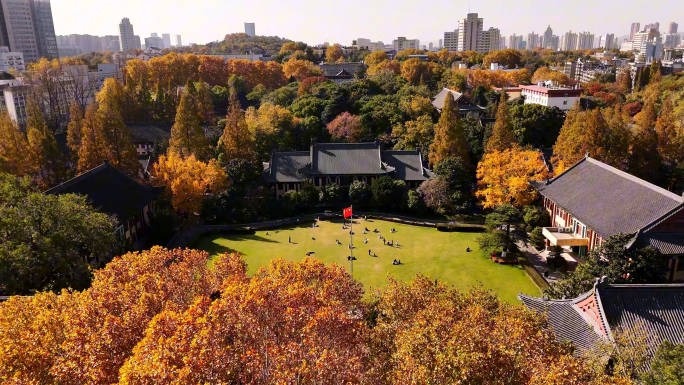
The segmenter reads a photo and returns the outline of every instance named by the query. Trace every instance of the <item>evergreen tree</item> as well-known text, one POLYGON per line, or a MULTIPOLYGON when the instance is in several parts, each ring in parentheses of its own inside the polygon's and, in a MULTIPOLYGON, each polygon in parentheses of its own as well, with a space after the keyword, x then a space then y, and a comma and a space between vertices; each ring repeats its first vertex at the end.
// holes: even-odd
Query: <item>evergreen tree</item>
POLYGON ((649 75, 649 83, 657 83, 661 81, 662 77, 661 69, 662 65, 661 61, 655 60, 651 65, 649 75))
POLYGON ((83 126, 84 113, 78 104, 74 102, 70 107, 70 121, 67 128, 67 145, 70 151, 70 155, 73 161, 77 163, 78 161, 78 152, 81 145, 81 134, 83 126))
POLYGON ((61 154, 53 132, 48 128, 41 111, 37 103, 34 99, 29 99, 27 109, 27 138, 32 161, 35 162, 33 167, 37 172, 37 179, 38 183, 41 187, 46 189, 54 186, 58 184, 64 176, 64 167, 61 154))
POLYGON ((32 173, 31 167, 35 163, 29 159, 31 155, 26 136, 21 132, 19 128, 6 111, 0 111, 0 171, 8 173, 17 176, 26 176, 32 173))
POLYGON ((465 165, 470 166, 469 146, 466 137, 458 106, 455 102, 452 94, 448 93, 445 99, 440 118, 434 129, 435 133, 434 140, 430 146, 429 161, 433 167, 443 160, 450 157, 459 158, 465 165))
POLYGON ((169 143, 169 151, 173 151, 182 157, 186 157, 193 155, 201 160, 207 160, 209 149, 209 143, 201 126, 200 115, 196 102, 196 93, 194 85, 189 82, 186 86, 181 97, 181 100, 176 112, 175 122, 171 130, 171 137, 169 143))
POLYGON ((501 98, 499 104, 496 115, 496 121, 494 124, 491 135, 489 138, 485 147, 485 152, 502 151, 518 146, 517 140, 513 129, 513 125, 511 117, 508 111, 508 106, 506 102, 506 93, 502 92, 501 98))
POLYGON ((636 132, 632 139, 629 163, 629 172, 634 175, 640 178, 656 184, 660 178, 660 169, 662 164, 662 160, 658 151, 658 136, 655 129, 656 121, 656 110, 653 98, 647 100, 641 112, 635 116, 635 119, 637 127, 636 132))
POLYGON ((106 149, 106 158, 111 164, 132 177, 137 177, 140 169, 140 164, 137 158, 137 153, 130 139, 130 133, 124 122, 122 109, 125 102, 125 94, 122 83, 115 79, 110 78, 105 81, 103 89, 98 93, 97 98, 99 105, 97 114, 99 122, 96 126, 100 129, 99 135, 101 135, 106 149))
POLYGON ((623 93, 627 94, 631 92, 633 79, 632 78, 630 67, 626 67, 618 76, 616 80, 620 87, 623 93))
POLYGON ((78 158, 77 169, 79 173, 85 172, 101 164, 107 157, 107 150, 106 145, 102 131, 102 127, 100 119, 97 113, 98 109, 97 104, 91 104, 87 109, 82 124, 80 142, 80 146, 78 152, 78 158))
POLYGON ((245 113, 241 108, 240 103, 235 93, 231 93, 229 101, 228 113, 226 117, 226 124, 222 135, 219 142, 219 146, 225 160, 232 159, 243 159, 250 160, 254 158, 254 149, 255 143, 251 132, 250 132, 245 119, 245 113))

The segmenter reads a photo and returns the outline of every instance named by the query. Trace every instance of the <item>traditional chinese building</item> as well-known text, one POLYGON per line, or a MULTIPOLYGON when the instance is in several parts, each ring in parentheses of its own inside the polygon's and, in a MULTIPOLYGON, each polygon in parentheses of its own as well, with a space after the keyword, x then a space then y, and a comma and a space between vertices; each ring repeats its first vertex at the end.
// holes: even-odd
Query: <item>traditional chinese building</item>
POLYGON ((550 214, 552 225, 542 231, 547 240, 547 246, 553 245, 569 248, 581 257, 600 245, 609 237, 619 234, 634 235, 629 247, 653 246, 666 256, 669 269, 667 278, 671 281, 684 281, 684 197, 675 194, 587 156, 582 160, 552 180, 532 183, 533 187, 543 196, 543 206, 550 214))
POLYGON ((380 143, 313 143, 308 151, 280 152, 274 152, 271 156, 270 162, 265 164, 265 171, 266 181, 274 187, 277 198, 291 190, 299 191, 304 181, 309 180, 319 189, 331 183, 335 183, 341 186, 349 186, 355 179, 369 184, 376 178, 385 176, 404 181, 409 188, 416 188, 423 182, 433 177, 431 171, 426 168, 424 160, 419 150, 392 150, 382 151, 380 143))
POLYGON ((89 203, 98 211, 114 216, 118 222, 116 233, 134 245, 150 232, 150 205, 159 193, 155 189, 142 185, 105 161, 103 164, 84 173, 47 191, 46 194, 58 195, 71 193, 86 196, 89 203))
POLYGON ((579 355, 594 348, 600 342, 613 343, 617 330, 645 333, 648 354, 652 357, 660 344, 666 340, 674 344, 684 343, 684 284, 634 285, 611 285, 598 280, 593 289, 573 299, 555 300, 548 300, 521 295, 517 297, 531 310, 546 315, 558 341, 571 341, 576 349, 574 354, 579 355))
POLYGON ((442 91, 433 98, 432 104, 440 113, 443 108, 446 96, 451 93, 455 102, 458 106, 461 117, 471 117, 478 119, 484 115, 485 109, 473 103, 463 94, 447 88, 443 88, 442 91))

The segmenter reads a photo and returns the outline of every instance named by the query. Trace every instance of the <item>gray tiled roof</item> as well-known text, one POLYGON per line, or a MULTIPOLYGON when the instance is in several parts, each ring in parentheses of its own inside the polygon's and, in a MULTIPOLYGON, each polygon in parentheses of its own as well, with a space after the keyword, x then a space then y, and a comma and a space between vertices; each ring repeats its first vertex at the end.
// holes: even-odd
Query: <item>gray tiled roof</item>
POLYGON ((352 75, 356 73, 360 67, 365 67, 365 63, 326 63, 324 64, 320 64, 319 66, 323 72, 323 76, 337 76, 341 71, 345 71, 352 75))
POLYGON ((302 169, 310 162, 310 155, 308 151, 298 151, 296 152, 278 152, 274 154, 269 166, 271 172, 268 179, 272 182, 301 182, 305 180, 306 176, 298 171, 302 169))
POLYGON ((313 160, 311 166, 306 172, 315 175, 380 175, 387 174, 395 170, 383 164, 381 158, 380 145, 376 143, 321 143, 313 145, 312 154, 313 160))
POLYGON ((639 245, 643 247, 647 246, 651 246, 659 250, 662 254, 669 255, 684 255, 684 234, 678 233, 648 233, 640 235, 639 245))
POLYGON ((453 95, 455 101, 458 101, 462 96, 463 98, 463 94, 449 89, 447 88, 443 88, 441 92, 435 96, 432 102, 433 106, 438 109, 440 110, 443 108, 445 100, 447 94, 450 93, 453 95))
POLYGON ((383 152, 383 160, 395 169, 395 177, 398 179, 408 181, 423 181, 429 179, 429 173, 424 169, 421 154, 415 150, 394 150, 383 152))
POLYGON ((684 284, 664 284, 662 285, 612 285, 597 288, 604 314, 614 333, 617 327, 625 329, 632 329, 641 325, 645 328, 648 336, 648 350, 650 355, 654 354, 658 346, 666 340, 676 344, 684 343, 684 284))
POLYGON ((568 341, 572 342, 576 349, 575 354, 578 355, 593 348, 602 339, 587 322, 578 311, 575 304, 593 294, 590 292, 576 299, 570 300, 547 300, 521 295, 519 297, 527 308, 541 314, 545 314, 548 317, 549 325, 555 333, 557 341, 568 341))
POLYGON ((160 125, 148 123, 131 123, 126 125, 129 130, 133 144, 153 143, 152 144, 168 141, 170 137, 170 128, 164 128, 160 125))
POLYGON ((675 208, 684 203, 684 198, 596 160, 588 157, 549 182, 532 182, 533 186, 544 196, 566 210, 574 217, 605 238, 621 233, 633 234, 662 217, 675 208))

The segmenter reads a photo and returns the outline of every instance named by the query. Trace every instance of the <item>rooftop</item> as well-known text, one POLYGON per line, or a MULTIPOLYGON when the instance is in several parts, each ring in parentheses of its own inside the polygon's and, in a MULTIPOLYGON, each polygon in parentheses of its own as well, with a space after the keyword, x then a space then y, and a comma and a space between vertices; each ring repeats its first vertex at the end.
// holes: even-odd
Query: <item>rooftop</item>
POLYGON ((661 218, 684 203, 684 198, 592 158, 587 157, 576 164, 557 177, 547 182, 531 182, 539 193, 566 210, 578 220, 605 238, 621 233, 633 234, 661 218))

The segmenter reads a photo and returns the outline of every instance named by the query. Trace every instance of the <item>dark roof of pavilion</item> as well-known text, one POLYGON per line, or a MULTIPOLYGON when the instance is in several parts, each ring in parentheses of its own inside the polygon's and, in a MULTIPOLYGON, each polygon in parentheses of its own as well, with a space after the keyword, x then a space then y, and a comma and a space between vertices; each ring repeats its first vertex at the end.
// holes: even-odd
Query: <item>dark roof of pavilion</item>
POLYGON ((388 151, 384 151, 382 155, 385 162, 395 169, 395 175, 397 179, 408 181, 424 181, 429 179, 432 177, 432 173, 424 167, 421 153, 417 150, 390 150, 388 151))
POLYGON ((121 222, 130 218, 156 198, 158 191, 142 185, 107 162, 100 165, 47 191, 46 194, 58 195, 71 193, 86 196, 89 202, 97 210, 110 215, 114 215, 121 222))
POLYGON ((382 161, 381 152, 381 147, 379 143, 317 143, 312 145, 310 150, 311 154, 311 163, 301 171, 306 174, 313 175, 386 175, 395 169, 382 161))
POLYGON ((660 344, 666 340, 675 344, 684 343, 684 284, 654 284, 612 285, 597 282, 593 290, 575 299, 567 300, 548 300, 520 295, 520 298, 528 309, 548 315, 549 323, 559 341, 566 340, 573 342, 579 352, 591 349, 599 340, 614 340, 616 331, 641 331, 645 333, 648 354, 652 357, 660 344), (607 336, 600 335, 590 320, 584 317, 581 310, 574 305, 594 295, 602 323, 601 327, 607 331, 607 336))
POLYGON ((622 233, 632 235, 666 215, 672 210, 684 204, 684 198, 590 157, 586 157, 557 177, 547 182, 530 182, 540 194, 549 199, 567 211, 573 216, 605 238, 622 233))
POLYGON ((153 123, 129 123, 125 125, 129 130, 132 143, 136 144, 139 143, 162 143, 169 140, 170 136, 170 126, 166 126, 153 123))

